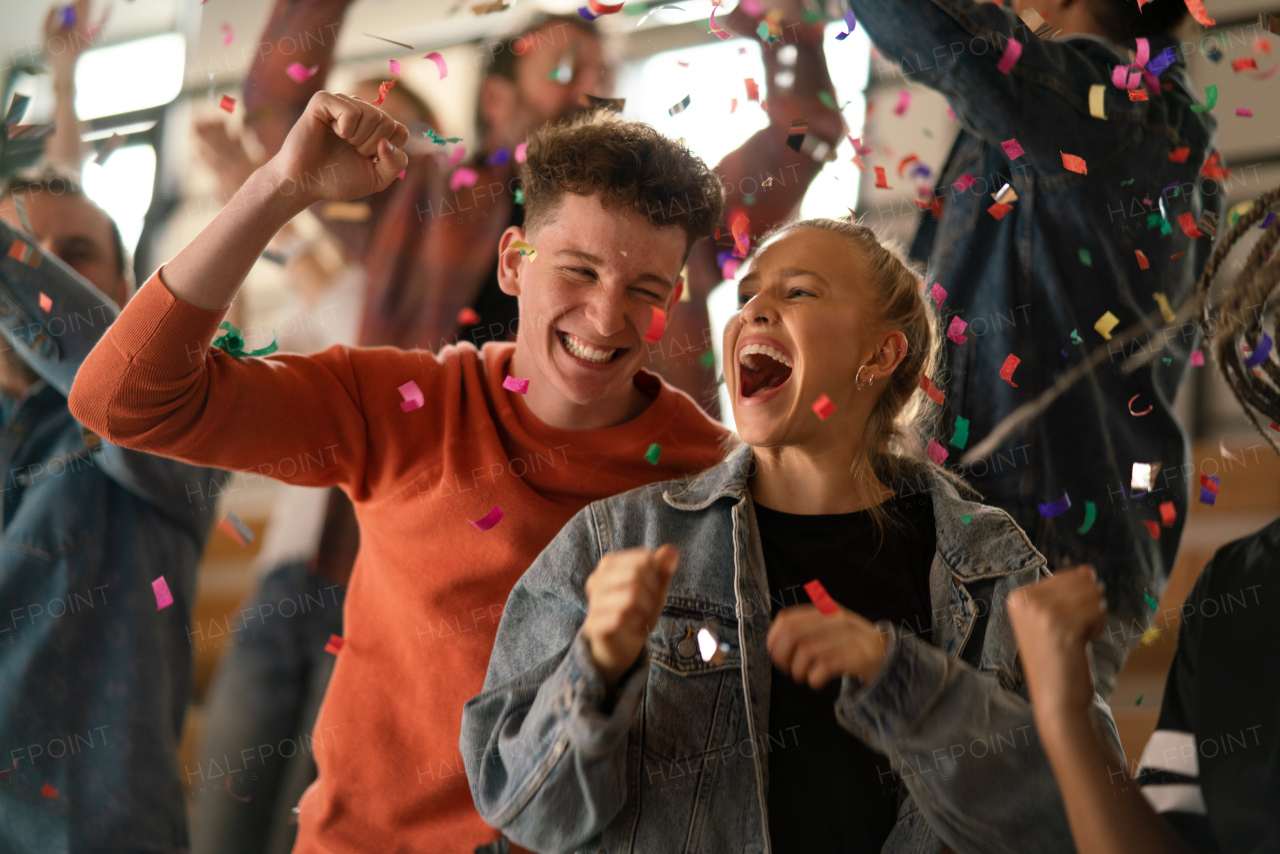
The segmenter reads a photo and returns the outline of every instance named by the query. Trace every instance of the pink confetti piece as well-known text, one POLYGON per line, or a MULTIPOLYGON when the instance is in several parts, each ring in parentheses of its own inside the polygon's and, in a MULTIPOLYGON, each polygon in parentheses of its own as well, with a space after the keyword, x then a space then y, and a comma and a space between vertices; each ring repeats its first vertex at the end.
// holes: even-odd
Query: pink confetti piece
POLYGON ((286 73, 295 83, 302 83, 318 72, 318 65, 307 68, 298 62, 294 62, 286 68, 286 73))
POLYGON ((410 381, 398 387, 398 391, 403 399, 401 403, 402 411, 409 412, 423 406, 425 401, 423 393, 418 385, 414 381, 410 381))
POLYGON ((448 159, 449 165, 456 165, 462 161, 465 156, 466 147, 462 145, 458 145, 453 151, 448 159))
POLYGON ((931 436, 927 445, 927 451, 929 455, 935 463, 941 465, 949 455, 948 451, 931 436))
POLYGON ((1191 353, 1190 358, 1190 365, 1198 367, 1203 367, 1205 363, 1204 360, 1204 355, 1202 350, 1198 350, 1191 353))
POLYGON ((401 172, 397 174, 397 178, 399 179, 403 179, 405 175, 407 170, 401 170, 401 172))
POLYGON ((912 99, 912 93, 904 89, 899 92, 898 101, 894 109, 894 113, 899 116, 903 116, 908 109, 912 99))
POLYGON ((153 592, 157 606, 157 610, 161 610, 173 604, 174 600, 163 574, 152 582, 153 592))
POLYGON ((504 516, 504 514, 500 507, 494 506, 492 510, 481 519, 477 520, 469 520, 472 525, 482 532, 486 532, 492 529, 495 525, 499 523, 504 516))
POLYGON ((947 296, 947 291, 941 287, 940 283, 935 282, 932 287, 931 292, 931 296, 935 301, 935 308, 940 309, 947 296))
POLYGON ((1020 358, 1010 353, 1000 369, 999 376, 1006 381, 1013 387, 1018 387, 1018 384, 1013 382, 1012 376, 1020 362, 1020 358))
POLYGON ((44 312, 49 313, 51 310, 53 304, 51 298, 42 292, 39 292, 39 303, 40 307, 44 312))
POLYGON ((1236 109, 1236 115, 1243 117, 1252 117, 1253 115, 1251 109, 1242 107, 1236 109))
POLYGON ((650 325, 647 331, 642 337, 644 341, 652 343, 659 341, 665 328, 666 322, 666 312, 661 308, 657 307, 653 307, 650 325))
POLYGON ((448 70, 446 62, 442 55, 438 52, 433 51, 423 58, 432 60, 436 64, 439 74, 439 79, 443 79, 448 75, 448 70))
POLYGON ((503 381, 503 388, 511 392, 521 394, 527 394, 530 380, 515 377, 508 374, 503 381))
POLYGON ((804 589, 819 612, 825 616, 830 616, 838 613, 838 605, 825 589, 819 580, 815 579, 805 584, 804 589))
POLYGON ((225 47, 230 45, 234 39, 234 30, 231 25, 227 23, 224 23, 220 25, 223 32, 222 46, 225 47))
POLYGON ((1011 160, 1016 159, 1026 153, 1015 138, 1005 141, 1001 143, 1003 149, 1007 155, 1011 160))
POLYGON ((467 167, 458 167, 450 177, 450 188, 454 193, 463 187, 470 187, 476 184, 478 176, 474 170, 467 167))
POLYGON ((965 344, 968 340, 964 333, 967 327, 967 322, 956 316, 952 320, 948 329, 947 334, 948 339, 957 344, 965 344))
POLYGON ((970 173, 964 173, 960 178, 953 182, 953 186, 957 192, 964 193, 977 181, 970 173))
POLYGON ((527 157, 527 142, 521 142, 515 147, 514 154, 515 161, 518 163, 524 163, 527 157))
POLYGON ((390 73, 399 76, 401 73, 401 66, 399 61, 392 58, 389 62, 390 73))
POLYGON ((1021 42, 1016 39, 1010 38, 1007 44, 1003 54, 996 67, 1004 74, 1009 74, 1023 53, 1023 46, 1021 42))
POLYGON ((1112 81, 1114 86, 1121 89, 1130 90, 1137 88, 1142 83, 1142 77, 1141 70, 1130 66, 1124 66, 1118 65, 1113 67, 1112 74, 1112 81))

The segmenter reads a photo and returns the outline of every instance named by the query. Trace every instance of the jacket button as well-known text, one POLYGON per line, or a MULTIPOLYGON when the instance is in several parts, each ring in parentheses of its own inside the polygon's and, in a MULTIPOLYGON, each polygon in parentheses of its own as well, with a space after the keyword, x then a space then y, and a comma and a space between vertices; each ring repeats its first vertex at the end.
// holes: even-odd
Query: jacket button
POLYGON ((685 638, 680 641, 677 647, 678 654, 683 658, 692 658, 697 651, 697 644, 691 627, 687 627, 685 638))

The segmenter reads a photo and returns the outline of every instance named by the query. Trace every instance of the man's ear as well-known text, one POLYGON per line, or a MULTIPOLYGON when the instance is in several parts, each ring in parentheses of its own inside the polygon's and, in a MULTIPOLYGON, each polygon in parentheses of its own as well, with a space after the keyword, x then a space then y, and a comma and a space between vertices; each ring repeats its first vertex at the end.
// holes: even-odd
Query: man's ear
POLYGON ((528 242, 522 228, 518 226, 509 226, 500 237, 498 267, 497 273, 500 288, 505 294, 518 297, 521 292, 522 283, 521 276, 524 266, 522 262, 523 256, 519 250, 511 248, 511 244, 516 241, 523 241, 528 242))

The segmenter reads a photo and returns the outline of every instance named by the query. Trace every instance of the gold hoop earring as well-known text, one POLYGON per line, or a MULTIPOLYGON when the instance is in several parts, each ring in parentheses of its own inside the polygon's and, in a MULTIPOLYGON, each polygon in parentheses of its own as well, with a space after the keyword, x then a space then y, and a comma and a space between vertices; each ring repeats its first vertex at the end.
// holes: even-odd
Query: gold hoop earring
POLYGON ((872 373, 869 380, 864 383, 861 379, 861 375, 864 370, 870 367, 869 365, 864 365, 859 368, 855 378, 855 388, 860 391, 874 384, 874 373, 872 373))

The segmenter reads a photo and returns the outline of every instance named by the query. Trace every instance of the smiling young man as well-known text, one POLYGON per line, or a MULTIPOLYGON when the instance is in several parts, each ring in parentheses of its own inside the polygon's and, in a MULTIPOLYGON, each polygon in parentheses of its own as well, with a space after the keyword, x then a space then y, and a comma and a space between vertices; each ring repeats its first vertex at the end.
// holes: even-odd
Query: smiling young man
POLYGON ((511 227, 501 236, 499 272, 503 289, 520 300, 521 334, 515 344, 459 345, 439 352, 335 347, 314 356, 235 358, 207 347, 247 271, 276 229, 316 200, 345 200, 386 189, 405 166, 406 129, 363 101, 320 91, 272 160, 258 170, 208 228, 148 282, 84 364, 70 402, 75 416, 120 444, 240 470, 333 448, 319 465, 301 466, 288 483, 341 486, 353 498, 361 527, 361 547, 344 608, 346 635, 316 728, 315 755, 321 776, 301 801, 297 852, 467 851, 496 841, 473 807, 457 745, 462 705, 481 685, 499 615, 514 582, 565 522, 590 501, 644 484, 703 469, 718 460, 724 432, 686 396, 638 368, 656 310, 671 310, 682 286, 680 271, 693 241, 711 233, 723 207, 719 181, 697 157, 645 125, 598 116, 540 130, 529 140, 525 179, 527 227, 511 227), (702 197, 702 204, 685 217, 653 221, 644 212, 687 193, 702 197), (295 177, 305 173, 330 178, 299 193, 295 177))

